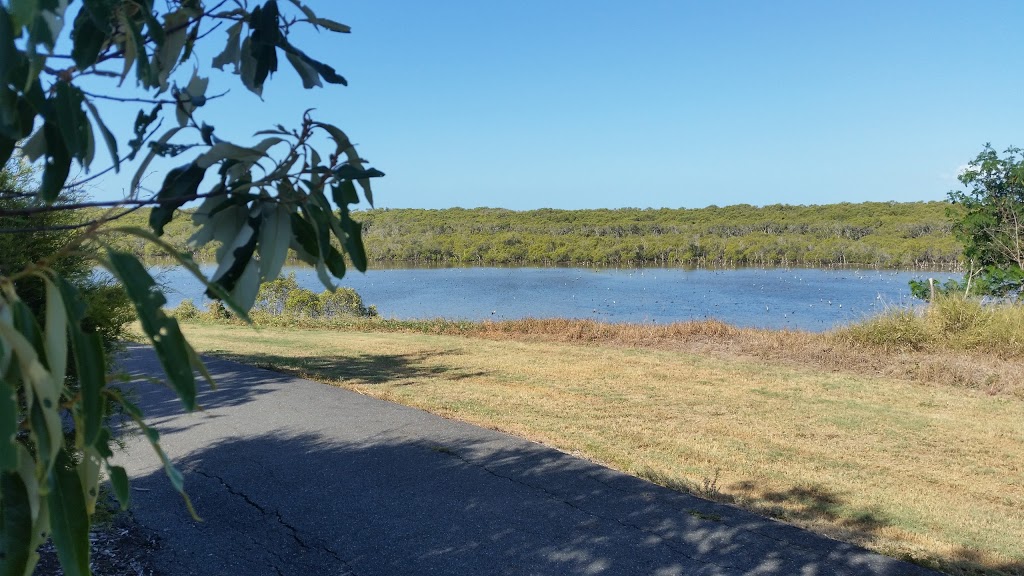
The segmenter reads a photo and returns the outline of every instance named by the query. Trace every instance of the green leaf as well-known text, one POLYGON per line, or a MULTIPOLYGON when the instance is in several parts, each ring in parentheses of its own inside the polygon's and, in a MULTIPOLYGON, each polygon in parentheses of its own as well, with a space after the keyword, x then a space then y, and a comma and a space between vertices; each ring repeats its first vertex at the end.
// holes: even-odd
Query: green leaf
POLYGON ((101 466, 103 462, 100 457, 99 452, 95 447, 89 446, 82 449, 82 456, 80 461, 76 468, 82 488, 87 511, 90 516, 95 513, 95 506, 99 493, 99 478, 101 466))
POLYGON ((17 447, 16 436, 20 419, 16 391, 16 387, 6 380, 3 374, 0 374, 0 471, 8 471, 17 468, 17 447))
POLYGON ((239 71, 240 49, 240 36, 243 22, 239 21, 231 26, 227 29, 228 39, 224 50, 212 60, 212 66, 222 70, 225 65, 232 64, 236 75, 239 71))
POLYGON ((265 157, 265 152, 258 149, 239 146, 226 141, 220 141, 215 144, 206 152, 196 158, 195 163, 204 169, 225 159, 229 159, 243 163, 252 164, 265 157))
POLYGON ((67 149, 61 136, 60 129, 51 122, 45 122, 43 129, 46 145, 46 162, 40 188, 40 196, 45 202, 50 203, 56 199, 67 180, 70 170, 72 158, 67 149))
POLYGON ((347 163, 340 166, 333 172, 336 178, 347 180, 356 180, 381 177, 385 176, 384 173, 372 167, 368 169, 359 168, 347 163))
POLYGON ((249 49, 256 65, 253 76, 253 82, 255 86, 262 87, 265 81, 270 74, 277 71, 277 59, 276 48, 282 37, 279 26, 279 13, 276 0, 269 0, 261 7, 257 7, 252 11, 249 21, 249 25, 252 32, 249 38, 251 40, 249 49))
POLYGON ((149 126, 158 118, 162 105, 156 104, 149 114, 147 114, 140 110, 137 115, 133 128, 134 138, 128 142, 130 152, 126 159, 133 160, 143 144, 149 126))
POLYGON ((362 224, 351 220, 351 226, 347 229, 348 233, 345 243, 345 247, 355 267, 361 272, 365 272, 367 268, 367 259, 365 249, 361 235, 362 228, 362 224))
POLYGON ((316 25, 323 27, 331 31, 341 33, 351 33, 351 27, 329 19, 319 17, 311 19, 311 22, 316 25))
POLYGON ((290 216, 292 230, 294 234, 294 240, 305 253, 314 258, 319 258, 320 252, 315 228, 305 219, 297 213, 292 213, 290 216))
POLYGON ((277 279, 286 259, 292 233, 290 215, 287 209, 275 203, 263 203, 261 210, 263 221, 259 234, 260 275, 263 280, 277 279))
MULTIPOLYGON (((43 332, 40 328, 31 309, 22 300, 17 300, 9 303, 13 316, 14 326, 18 331, 32 347, 39 361, 44 367, 48 366, 45 354, 45 348, 43 332)), ((20 356, 25 353, 19 350, 18 353, 20 356)))
POLYGON ((94 121, 100 130, 111 156, 115 168, 115 172, 119 172, 120 164, 120 159, 118 153, 117 141, 112 133, 103 122, 95 107, 88 99, 84 99, 84 103, 92 115, 94 121))
MULTIPOLYGON (((249 213, 244 225, 240 229, 221 258, 219 266, 211 279, 211 283, 220 284, 227 292, 232 292, 252 258, 258 242, 258 232, 262 223, 258 206, 253 206, 249 213)), ((207 293, 209 297, 214 297, 212 293, 207 293)), ((238 304, 245 308, 243 302, 238 304)))
POLYGON ((28 573, 29 561, 32 551, 31 545, 33 526, 31 507, 28 491, 20 476, 14 472, 3 472, 0 476, 0 492, 2 496, 0 508, 0 542, 0 576, 21 576, 28 573))
POLYGON ((158 236, 162 235, 164 226, 171 221, 178 208, 187 202, 194 199, 205 174, 206 168, 201 166, 196 161, 187 165, 176 168, 169 171, 156 198, 161 202, 151 210, 149 221, 151 227, 158 236))
POLYGON ((73 333, 72 340, 82 399, 81 406, 83 425, 82 435, 84 445, 93 446, 96 442, 103 425, 104 409, 102 390, 106 384, 105 355, 101 336, 97 333, 85 333, 77 329, 73 333))
MULTIPOLYGON (((136 73, 138 81, 144 88, 148 88, 156 86, 155 77, 146 49, 147 42, 141 31, 139 26, 132 17, 123 19, 127 24, 127 35, 132 38, 135 48, 135 63, 136 73)), ((151 16, 144 8, 140 11, 151 16)), ((160 29, 158 25, 155 29, 160 29)))
POLYGON ((305 89, 310 89, 314 87, 323 87, 319 75, 315 69, 297 56, 287 51, 286 57, 295 70, 299 75, 305 89))
POLYGON ((63 430, 59 414, 55 408, 44 408, 43 403, 37 400, 31 403, 29 410, 29 421, 31 425, 31 436, 37 447, 39 454, 39 458, 44 470, 52 467, 56 461, 57 456, 61 451, 64 442, 63 435, 63 430))
POLYGON ((333 246, 331 246, 325 258, 325 263, 333 276, 337 278, 343 278, 346 272, 346 267, 343 255, 333 246))
POLYGON ((234 302, 244 309, 250 309, 254 303, 258 293, 260 285, 260 267, 259 262, 250 257, 237 280, 230 294, 234 302))
POLYGON ((240 65, 240 76, 244 86, 256 95, 261 96, 263 87, 262 84, 257 84, 255 80, 256 74, 257 60, 252 53, 252 41, 250 37, 246 37, 241 46, 240 65))
POLYGON ((359 198, 354 183, 350 180, 345 180, 332 186, 332 196, 335 203, 339 208, 351 204, 359 203, 359 198))
POLYGON ((336 72, 334 68, 310 57, 300 50, 292 45, 282 37, 280 40, 280 46, 287 54, 291 54, 300 59, 313 69, 327 82, 347 86, 347 80, 336 72))
POLYGON ((176 66, 187 39, 188 31, 184 25, 189 21, 189 16, 185 10, 181 9, 164 15, 164 28, 175 30, 167 35, 157 51, 153 63, 157 71, 157 81, 161 92, 167 89, 167 80, 176 66))
POLYGON ((127 510, 130 502, 130 493, 128 476, 124 468, 120 466, 108 465, 107 468, 108 474, 115 496, 120 504, 122 510, 127 510))
POLYGON ((46 357, 50 371, 55 379, 62 383, 67 370, 67 354, 68 322, 67 311, 60 291, 54 283, 44 277, 46 289, 45 334, 46 357))
POLYGON ((177 96, 178 102, 175 110, 176 118, 180 127, 187 127, 190 116, 196 109, 205 104, 205 96, 209 83, 209 77, 200 77, 198 74, 198 69, 195 69, 191 78, 188 84, 177 96))
POLYGON ((106 264, 109 270, 121 281, 137 313, 141 327, 152 343, 172 387, 178 394, 185 408, 190 411, 195 409, 196 386, 190 365, 184 338, 176 320, 167 316, 161 308, 166 304, 166 299, 144 266, 132 255, 108 248, 106 264))
POLYGON ((18 49, 14 40, 19 34, 14 29, 14 25, 10 14, 5 6, 0 5, 0 78, 5 84, 9 81, 11 73, 21 58, 21 53, 18 49))
POLYGON ((107 31, 99 27, 92 13, 92 6, 103 3, 89 2, 81 8, 75 20, 71 36, 73 44, 71 55, 77 67, 81 70, 85 70, 95 63, 102 48, 107 40, 107 31))
POLYGON ((62 449, 58 456, 56 464, 50 471, 48 479, 49 492, 47 496, 53 540, 64 574, 71 576, 89 576, 89 516, 80 479, 66 453, 62 449))
MULTIPOLYGON (((89 165, 86 161, 89 137, 88 131, 89 125, 85 112, 82 108, 83 94, 79 89, 64 81, 57 81, 56 86, 56 93, 53 102, 56 117, 47 119, 55 122, 59 128, 66 147, 71 157, 78 159, 85 166, 89 165)), ((46 143, 50 144, 49 136, 46 143)))

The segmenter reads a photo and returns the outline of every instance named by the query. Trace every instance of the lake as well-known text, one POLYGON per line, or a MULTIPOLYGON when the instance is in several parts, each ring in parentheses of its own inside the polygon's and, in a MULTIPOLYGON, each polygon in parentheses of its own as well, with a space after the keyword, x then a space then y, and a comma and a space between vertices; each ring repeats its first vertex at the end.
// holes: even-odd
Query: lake
MULTIPOLYGON (((864 270, 778 269, 686 269, 672 268, 618 269, 559 268, 452 268, 373 269, 364 274, 350 272, 340 284, 357 290, 367 305, 376 305, 382 317, 408 319, 441 317, 468 320, 560 317, 593 319, 608 322, 649 322, 658 323, 715 318, 738 326, 823 331, 879 313, 889 306, 913 305, 907 281, 934 277, 938 282, 963 276, 949 273, 864 270)), ((204 287, 182 268, 153 268, 154 276, 167 288, 170 307, 188 297, 202 307, 204 287)), ((300 285, 318 292, 324 290, 312 268, 289 267, 283 273, 294 272, 300 285)), ((202 266, 206 275, 213 274, 213 265, 202 266)))

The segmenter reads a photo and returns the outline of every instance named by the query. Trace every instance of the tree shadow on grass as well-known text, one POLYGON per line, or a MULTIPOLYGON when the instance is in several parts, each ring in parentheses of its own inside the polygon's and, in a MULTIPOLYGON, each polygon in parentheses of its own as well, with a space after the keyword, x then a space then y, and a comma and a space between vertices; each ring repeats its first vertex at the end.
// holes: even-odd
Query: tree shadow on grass
MULTIPOLYGON (((853 508, 837 493, 819 485, 802 485, 783 490, 764 489, 751 480, 730 484, 729 488, 733 495, 720 495, 719 501, 734 502, 741 498, 744 507, 765 516, 800 525, 827 525, 831 536, 842 540, 868 545, 875 541, 892 523, 881 510, 875 507, 853 508)), ((1016 576, 1024 575, 1024 562, 994 564, 978 551, 960 546, 943 558, 915 556, 909 553, 902 559, 955 574, 982 574, 1016 576)))
POLYGON ((489 431, 438 437, 410 436, 408 430, 387 429, 358 438, 328 439, 313 433, 288 434, 282 431, 243 439, 229 439, 198 449, 181 460, 187 488, 204 522, 191 521, 160 471, 135 481, 135 517, 144 525, 161 531, 165 544, 160 563, 181 573, 312 574, 617 574, 698 575, 727 574, 858 574, 919 575, 931 572, 727 506, 675 492, 533 443, 503 440, 489 431))

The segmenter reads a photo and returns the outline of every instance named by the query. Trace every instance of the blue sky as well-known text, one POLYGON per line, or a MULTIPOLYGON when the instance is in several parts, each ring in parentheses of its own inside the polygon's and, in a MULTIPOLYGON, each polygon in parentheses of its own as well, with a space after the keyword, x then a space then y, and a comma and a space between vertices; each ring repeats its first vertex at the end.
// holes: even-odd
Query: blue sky
MULTIPOLYGON (((305 91, 285 61, 259 101, 232 77, 214 70, 210 93, 231 87, 231 96, 209 106, 203 119, 217 126, 219 135, 244 144, 251 132, 278 122, 295 126, 305 108, 346 130, 372 164, 388 174, 376 183, 377 206, 434 208, 487 206, 511 208, 701 207, 706 205, 940 200, 957 184, 954 174, 989 142, 1000 150, 1012 144, 1024 145, 1024 70, 1018 60, 1023 47, 1024 2, 860 1, 673 1, 523 0, 515 2, 421 1, 346 2, 306 0, 319 14, 353 26, 352 35, 304 33, 293 42, 336 67, 351 85, 305 91)), ((130 180, 130 172, 103 180, 92 195, 115 198, 130 180)), ((213 34, 202 51, 204 64, 220 51, 223 37, 213 34)), ((108 105, 110 123, 129 127, 135 113, 115 115, 108 105)), ((154 173, 146 183, 157 188, 162 176, 154 173)))

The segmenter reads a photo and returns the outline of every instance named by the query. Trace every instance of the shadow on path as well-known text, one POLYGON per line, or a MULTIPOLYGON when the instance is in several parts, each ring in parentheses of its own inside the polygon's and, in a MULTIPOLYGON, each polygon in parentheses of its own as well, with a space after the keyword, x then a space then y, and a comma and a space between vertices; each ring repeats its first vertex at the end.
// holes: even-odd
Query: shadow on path
POLYGON ((334 441, 315 434, 268 434, 246 439, 227 439, 200 449, 180 461, 188 490, 204 522, 191 522, 181 505, 166 505, 175 498, 163 473, 155 472, 134 482, 142 491, 134 494, 136 514, 146 525, 162 527, 165 546, 161 561, 176 574, 218 573, 403 575, 408 574, 505 574, 810 575, 873 574, 902 575, 929 574, 926 570, 726 506, 665 489, 538 445, 452 439, 434 440, 407 436, 394 428, 357 441, 334 441))

